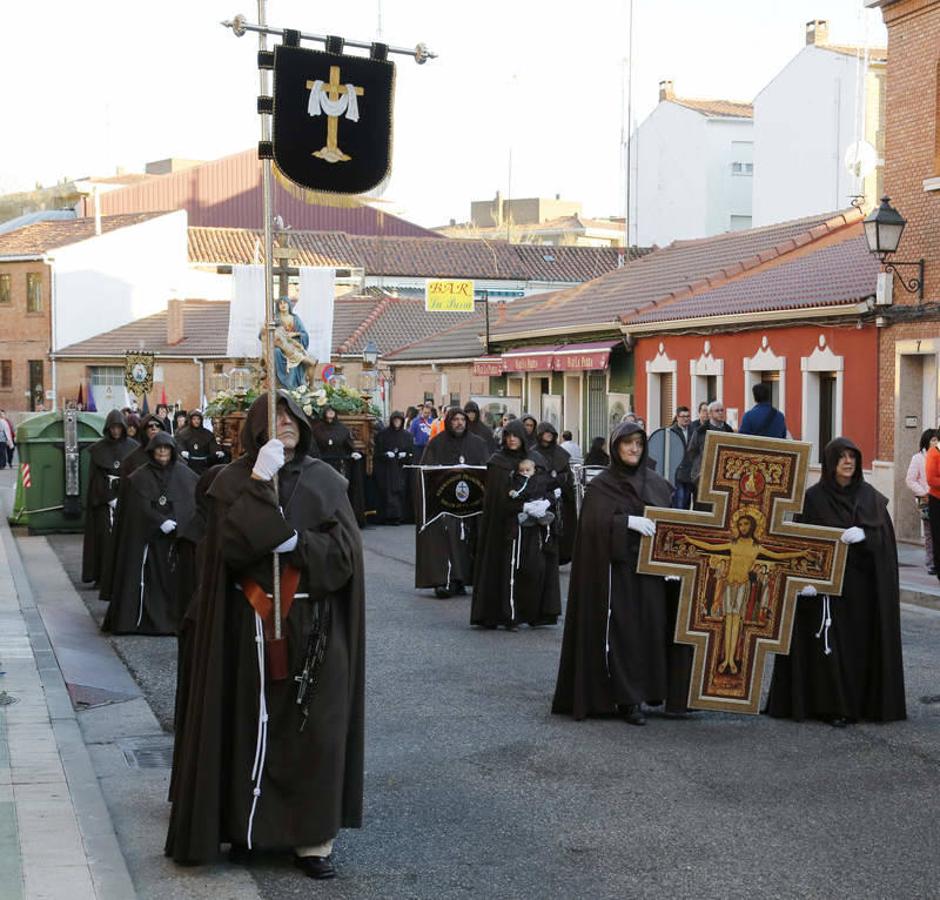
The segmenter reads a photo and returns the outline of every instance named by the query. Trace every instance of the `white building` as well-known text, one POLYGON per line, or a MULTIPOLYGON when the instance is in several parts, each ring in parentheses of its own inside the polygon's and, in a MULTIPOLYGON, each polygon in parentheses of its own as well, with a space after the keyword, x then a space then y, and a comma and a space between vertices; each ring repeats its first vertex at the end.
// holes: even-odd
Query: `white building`
POLYGON ((680 98, 675 95, 672 81, 660 82, 659 103, 634 133, 631 166, 637 197, 631 225, 631 242, 640 246, 665 245, 676 239, 692 239, 752 227, 753 124, 751 104, 741 102, 680 98))
POLYGON ((848 207, 854 195, 865 194, 867 209, 881 194, 884 143, 884 96, 886 51, 829 44, 827 21, 815 20, 806 23, 806 45, 754 99, 754 137, 753 224, 759 226, 848 207), (860 179, 846 167, 846 151, 860 139, 869 143, 872 171, 860 179))

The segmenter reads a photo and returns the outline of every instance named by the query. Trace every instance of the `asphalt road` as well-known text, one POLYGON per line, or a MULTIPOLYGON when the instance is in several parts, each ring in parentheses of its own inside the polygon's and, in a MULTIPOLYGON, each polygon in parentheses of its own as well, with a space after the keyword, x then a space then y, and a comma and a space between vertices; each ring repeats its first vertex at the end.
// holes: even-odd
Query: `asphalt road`
MULTIPOLYGON (((928 897, 940 894, 940 705, 920 700, 940 693, 940 612, 905 606, 903 616, 909 721, 885 726, 862 725, 840 730, 825 726, 703 712, 684 722, 652 717, 642 730, 614 720, 577 723, 549 715, 562 629, 479 632, 469 628, 469 597, 439 602, 412 585, 413 529, 403 527, 367 529, 367 739, 364 829, 341 834, 335 854, 341 878, 315 887, 281 858, 266 859, 250 870, 264 898, 318 895, 331 898, 774 897, 928 897)), ((175 640, 125 637, 112 639, 165 728, 172 722, 175 640)), ((80 538, 61 535, 50 540, 74 581, 80 550, 80 538)), ((99 619, 104 607, 84 590, 85 603, 99 619)))

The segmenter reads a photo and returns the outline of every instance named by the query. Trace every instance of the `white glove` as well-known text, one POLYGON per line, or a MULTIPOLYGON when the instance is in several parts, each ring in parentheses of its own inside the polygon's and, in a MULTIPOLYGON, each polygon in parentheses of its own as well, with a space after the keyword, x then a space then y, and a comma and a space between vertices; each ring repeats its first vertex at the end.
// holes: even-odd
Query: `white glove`
POLYGON ((171 519, 167 519, 161 524, 160 528, 161 532, 165 535, 169 534, 177 528, 177 522, 171 519))
POLYGON ((359 460, 363 457, 361 453, 355 451, 350 454, 351 459, 355 460, 359 460))
POLYGON ((817 596, 817 590, 815 586, 811 585, 807 585, 799 592, 799 596, 808 597, 813 597, 817 596))
POLYGON ((664 576, 664 582, 679 582, 680 580, 679 576, 670 575, 668 576, 664 576))
POLYGON ((108 505, 112 510, 116 509, 118 502, 117 498, 115 498, 109 501, 108 500, 108 505))
POLYGON ((562 495, 562 492, 560 488, 555 488, 553 493, 556 499, 560 499, 562 495))
POLYGON ((278 553, 288 553, 292 551, 296 548, 298 541, 298 535, 296 531, 290 537, 274 548, 273 552, 278 553))
POLYGON ((390 450, 391 451, 386 451, 386 456, 389 458, 395 458, 397 454, 396 455, 396 451, 390 450))
POLYGON ((400 459, 404 459, 407 458, 408 454, 406 451, 401 451, 397 454, 400 459))
POLYGON ((856 526, 852 526, 844 531, 839 539, 846 544, 853 544, 861 542, 865 540, 865 534, 863 528, 856 526))
POLYGON ((628 516, 628 528, 637 532, 643 536, 652 537, 656 531, 656 525, 654 521, 642 516, 628 516))
POLYGON ((263 481, 270 481, 285 464, 284 444, 278 438, 273 438, 264 444, 259 451, 251 474, 263 481))
POLYGON ((216 451, 215 455, 216 455, 217 458, 224 458, 224 454, 225 455, 223 451, 216 451))
POLYGON ((190 453, 184 450, 180 452, 180 456, 188 460, 190 457, 190 453))

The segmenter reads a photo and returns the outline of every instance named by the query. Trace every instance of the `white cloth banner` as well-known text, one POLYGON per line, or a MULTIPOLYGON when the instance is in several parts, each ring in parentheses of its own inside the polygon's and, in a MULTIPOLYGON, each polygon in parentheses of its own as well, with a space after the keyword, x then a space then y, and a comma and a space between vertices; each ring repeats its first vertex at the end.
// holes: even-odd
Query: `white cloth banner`
POLYGON ((334 304, 335 294, 335 272, 334 268, 301 267, 299 298, 293 310, 300 318, 307 330, 309 337, 308 355, 314 358, 323 366, 331 361, 334 304))
POLYGON ((263 328, 265 321, 264 265, 234 265, 233 269, 232 286, 227 344, 227 356, 232 357, 261 358, 262 347, 259 335, 263 328))

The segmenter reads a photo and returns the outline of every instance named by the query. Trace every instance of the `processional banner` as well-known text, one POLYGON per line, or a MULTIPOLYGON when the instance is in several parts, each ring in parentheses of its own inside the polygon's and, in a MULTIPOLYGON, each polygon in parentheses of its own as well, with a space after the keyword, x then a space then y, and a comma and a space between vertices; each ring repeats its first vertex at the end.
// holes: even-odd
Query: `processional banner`
POLYGON ((485 495, 485 466, 416 466, 420 480, 420 510, 419 529, 422 530, 444 515, 460 519, 475 517, 482 514, 485 495))
POLYGON ((791 518, 802 510, 811 444, 709 430, 706 438, 697 502, 711 505, 711 512, 649 508, 644 513, 658 524, 653 538, 642 538, 637 571, 644 574, 679 577, 682 585, 674 640, 695 647, 688 704, 692 708, 755 714, 759 711, 764 664, 766 653, 789 654, 797 594, 809 584, 820 593, 841 594, 847 547, 840 541, 841 529, 795 523, 791 518))

